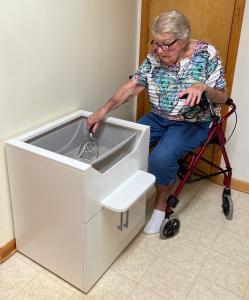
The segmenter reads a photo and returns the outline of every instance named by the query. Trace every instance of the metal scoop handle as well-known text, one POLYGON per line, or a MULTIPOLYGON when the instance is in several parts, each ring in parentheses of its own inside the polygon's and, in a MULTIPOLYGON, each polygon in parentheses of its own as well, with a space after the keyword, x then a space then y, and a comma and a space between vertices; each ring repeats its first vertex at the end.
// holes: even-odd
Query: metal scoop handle
POLYGON ((89 139, 95 139, 93 138, 93 134, 92 130, 95 124, 94 124, 90 127, 89 132, 89 136, 87 138, 83 139, 80 145, 77 155, 77 157, 81 158, 82 155, 85 150, 86 143, 88 143, 89 139))
POLYGON ((89 130, 89 134, 91 138, 92 137, 94 133, 93 132, 92 130, 95 124, 96 123, 92 124, 89 130))

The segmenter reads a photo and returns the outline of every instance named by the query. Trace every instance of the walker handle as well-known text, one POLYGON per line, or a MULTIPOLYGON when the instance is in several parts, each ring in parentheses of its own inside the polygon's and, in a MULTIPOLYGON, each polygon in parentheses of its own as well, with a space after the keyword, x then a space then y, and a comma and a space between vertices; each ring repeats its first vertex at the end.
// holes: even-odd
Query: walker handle
MULTIPOLYGON (((201 110, 204 111, 208 109, 210 105, 210 104, 204 91, 201 96, 200 103, 197 105, 199 105, 201 110)), ((186 94, 179 98, 182 99, 187 99, 188 95, 188 93, 186 94)))

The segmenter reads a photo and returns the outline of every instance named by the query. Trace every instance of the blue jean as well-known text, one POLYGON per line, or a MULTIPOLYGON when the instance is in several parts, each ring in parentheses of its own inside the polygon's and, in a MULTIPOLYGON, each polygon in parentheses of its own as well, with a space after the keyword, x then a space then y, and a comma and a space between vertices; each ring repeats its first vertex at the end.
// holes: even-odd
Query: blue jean
POLYGON ((198 147, 207 139, 208 135, 210 122, 199 122, 177 121, 168 120, 154 113, 150 112, 139 120, 138 123, 150 126, 150 145, 155 145, 149 157, 149 162, 148 171, 156 177, 156 184, 165 185, 175 184, 178 170, 178 161, 183 155, 198 147))

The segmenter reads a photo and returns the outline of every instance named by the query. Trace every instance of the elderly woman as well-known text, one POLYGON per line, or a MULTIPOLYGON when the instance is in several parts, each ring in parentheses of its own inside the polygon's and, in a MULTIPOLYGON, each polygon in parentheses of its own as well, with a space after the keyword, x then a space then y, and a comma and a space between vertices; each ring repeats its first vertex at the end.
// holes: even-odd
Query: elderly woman
MULTIPOLYGON (((148 171, 156 176, 156 193, 155 206, 151 218, 144 229, 144 233, 151 234, 160 232, 160 226, 165 216, 166 200, 175 183, 178 170, 178 160, 186 153, 201 145, 207 137, 210 125, 210 118, 208 112, 201 111, 198 107, 202 93, 205 91, 213 102, 224 103, 227 98, 226 83, 224 77, 224 71, 215 47, 205 42, 197 40, 191 38, 191 29, 188 19, 178 11, 171 11, 162 14, 153 21, 151 31, 154 38, 151 42, 152 50, 132 78, 122 86, 118 90, 106 104, 88 118, 88 125, 89 129, 94 123, 93 131, 95 131, 108 112, 135 96, 145 88, 148 92, 152 110, 137 122, 150 126, 150 142, 154 147, 150 155, 148 171), (192 118, 186 118, 187 113, 191 109, 192 118)), ((217 114, 220 109, 217 105, 217 114)))

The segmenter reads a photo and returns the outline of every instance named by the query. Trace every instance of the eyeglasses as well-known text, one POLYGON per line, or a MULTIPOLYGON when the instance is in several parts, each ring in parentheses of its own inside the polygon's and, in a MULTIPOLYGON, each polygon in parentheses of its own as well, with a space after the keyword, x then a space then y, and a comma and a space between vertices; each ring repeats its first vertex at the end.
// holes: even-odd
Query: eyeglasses
POLYGON ((174 41, 169 44, 163 44, 165 43, 160 44, 153 40, 151 41, 151 45, 154 50, 158 50, 159 48, 159 47, 164 51, 168 50, 168 49, 178 41, 178 39, 175 39, 174 41))

